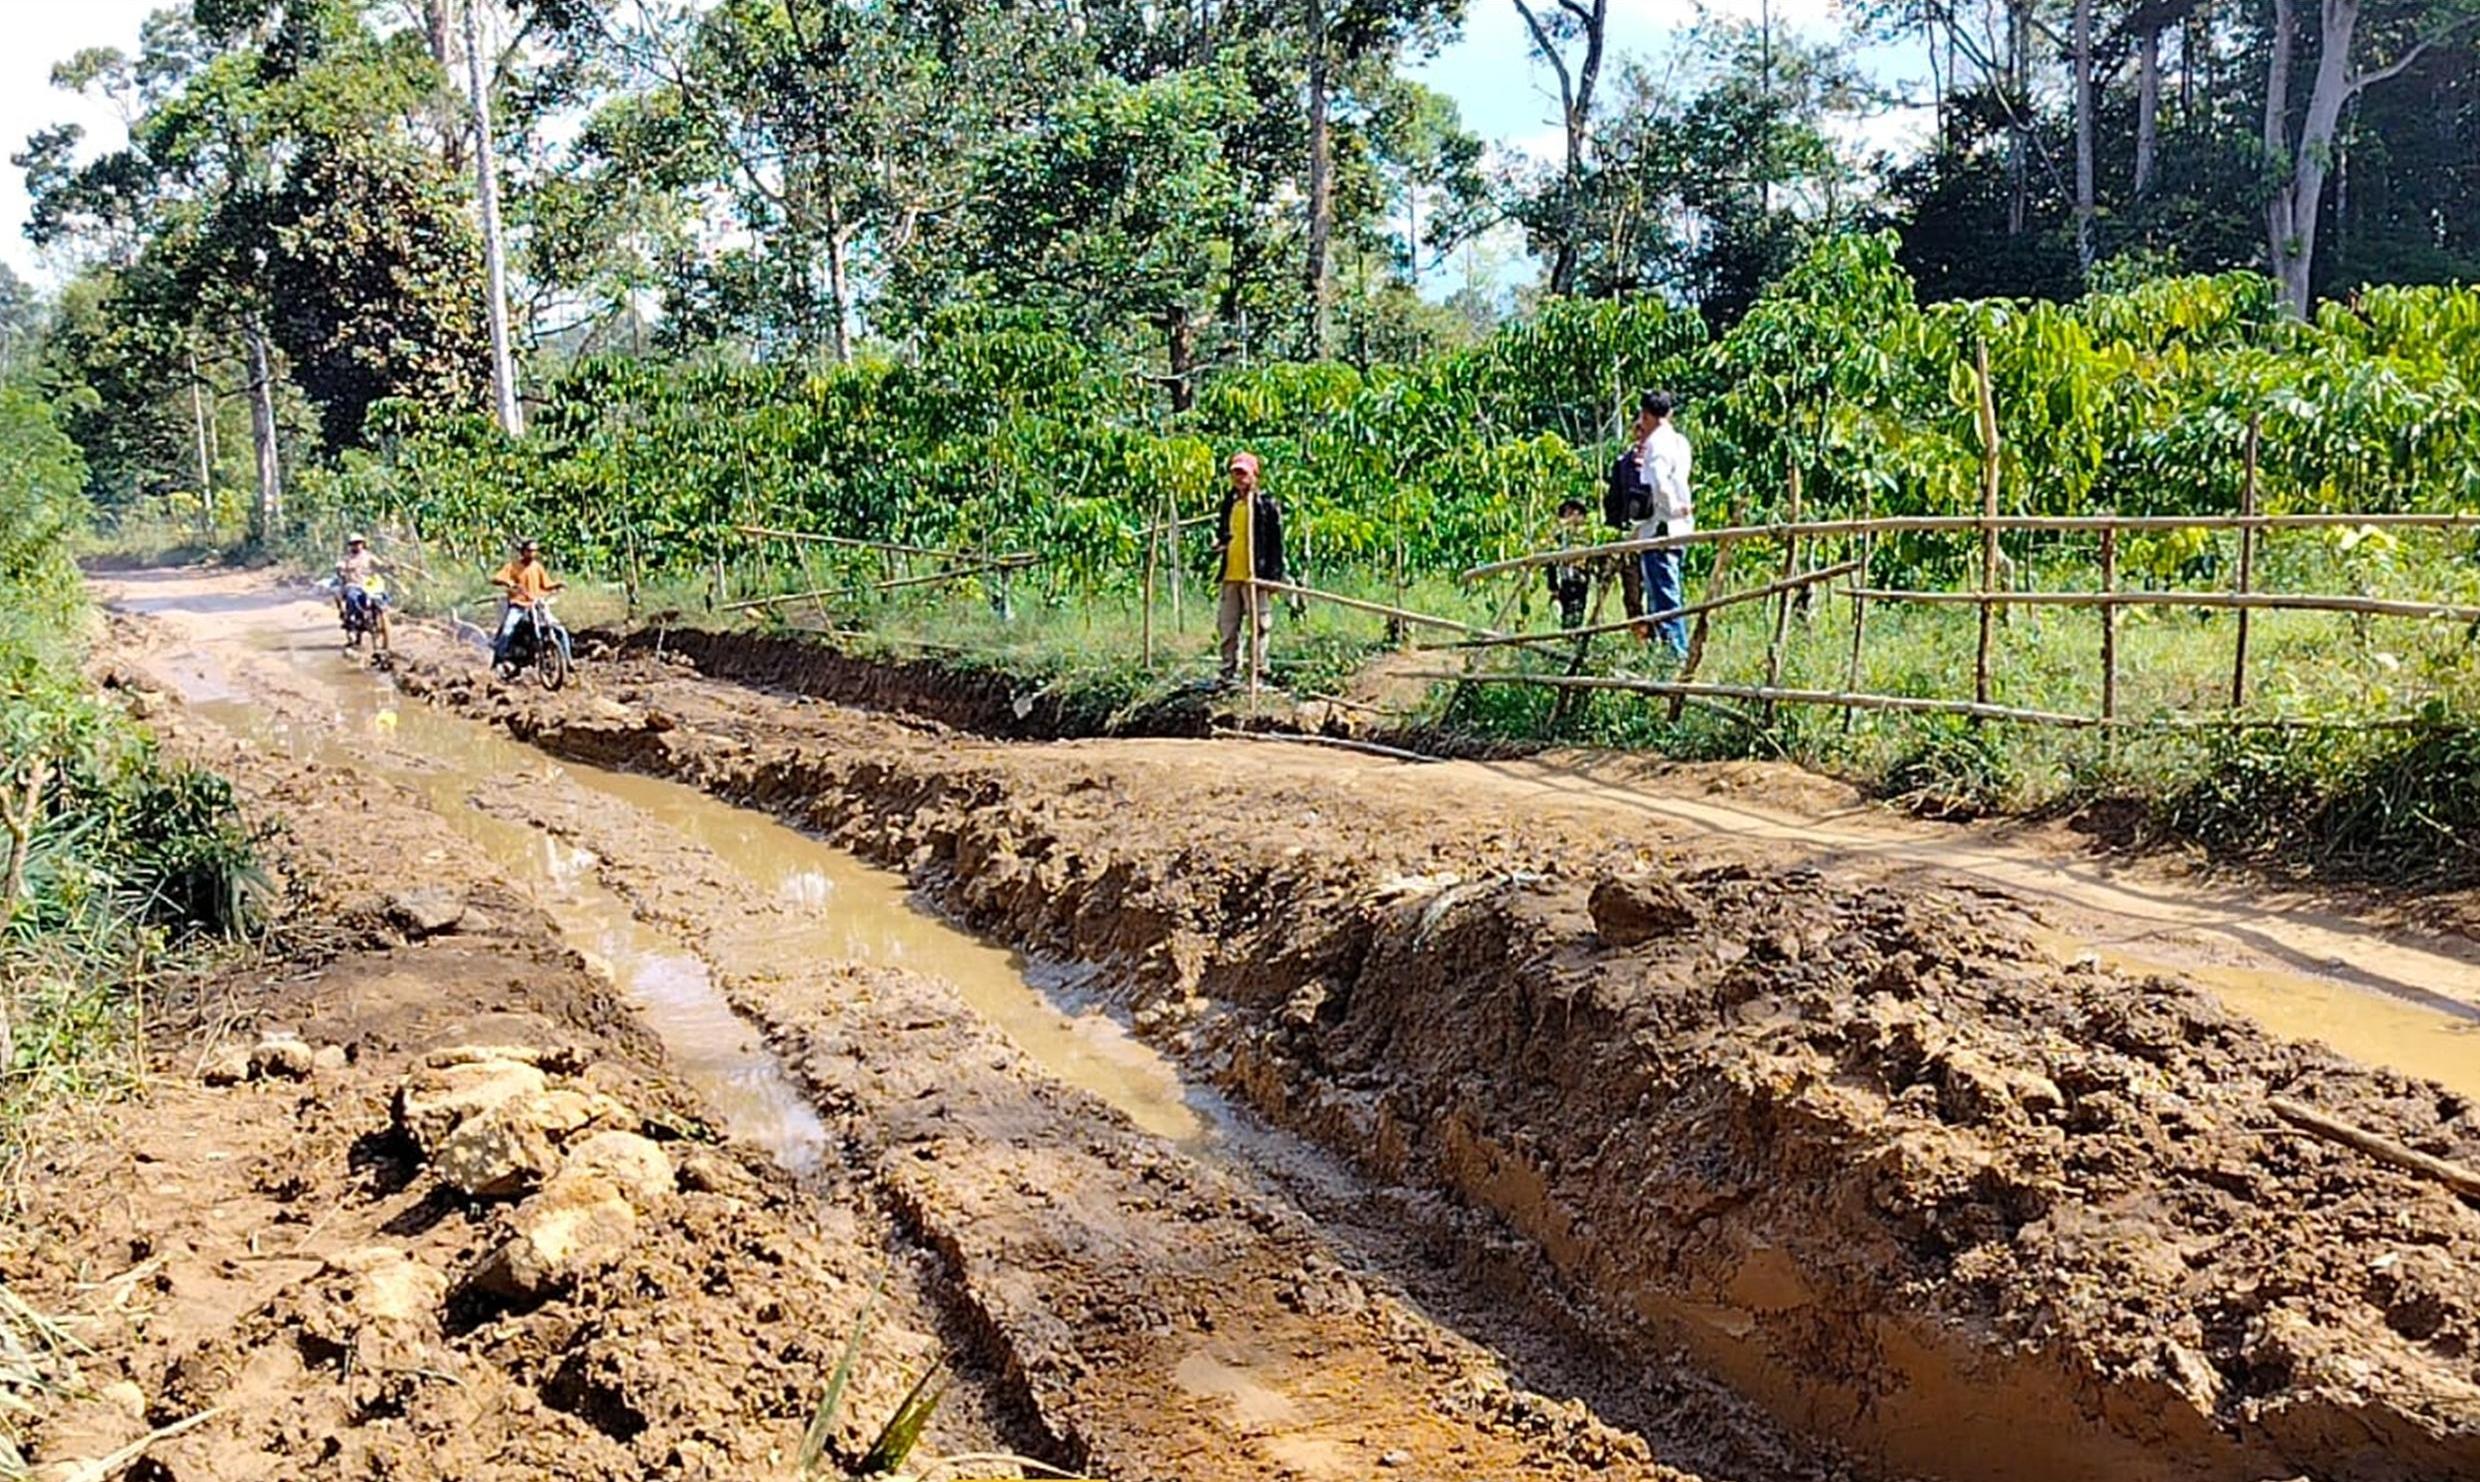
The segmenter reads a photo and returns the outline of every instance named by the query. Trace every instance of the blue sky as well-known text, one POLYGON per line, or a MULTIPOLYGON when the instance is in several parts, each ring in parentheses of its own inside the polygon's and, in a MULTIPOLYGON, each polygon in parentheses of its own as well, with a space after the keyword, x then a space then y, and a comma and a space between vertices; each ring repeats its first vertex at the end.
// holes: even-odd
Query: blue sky
MULTIPOLYGON (((110 45, 134 51, 141 21, 165 0, 81 0, 73 5, 19 1, 9 26, 9 45, 0 55, 0 144, 12 155, 34 130, 68 119, 84 123, 98 145, 117 142, 121 127, 109 109, 51 89, 48 78, 52 64, 85 46, 110 45)), ((1554 157, 1557 147, 1555 84, 1549 72, 1531 61, 1521 21, 1510 0, 1471 0, 1463 38, 1417 70, 1423 80, 1456 99, 1467 126, 1484 137, 1554 157)), ((1612 0, 1611 46, 1614 53, 1656 57, 1703 13, 1756 18, 1761 0, 1717 0, 1704 10, 1686 0, 1612 0)), ((27 276, 54 277, 21 235, 27 207, 21 175, 14 167, 0 166, 0 259, 27 276)), ((1836 0, 1770 0, 1777 23, 1797 32, 1820 35, 1837 25, 1836 0)), ((1902 52, 1882 51, 1868 58, 1872 70, 1888 80, 1916 71, 1902 52)), ((1905 121, 1891 118, 1870 125, 1869 138, 1890 143, 1902 138, 1905 121)))

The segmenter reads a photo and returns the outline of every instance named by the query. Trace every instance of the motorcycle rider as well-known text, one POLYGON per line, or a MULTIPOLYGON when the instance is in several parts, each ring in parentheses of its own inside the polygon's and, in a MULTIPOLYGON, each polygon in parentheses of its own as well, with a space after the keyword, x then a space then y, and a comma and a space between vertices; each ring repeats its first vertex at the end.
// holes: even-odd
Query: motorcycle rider
POLYGON ((340 620, 365 615, 377 637, 379 654, 387 655, 391 648, 391 632, 387 598, 383 590, 378 590, 376 578, 386 565, 368 550, 367 538, 357 532, 347 537, 344 554, 336 563, 337 603, 340 620))
POLYGON ((492 575, 491 582, 504 592, 504 606, 494 643, 493 660, 495 665, 505 664, 511 638, 528 618, 535 603, 551 594, 564 590, 566 584, 551 580, 539 557, 539 544, 530 538, 517 542, 514 558, 492 575))

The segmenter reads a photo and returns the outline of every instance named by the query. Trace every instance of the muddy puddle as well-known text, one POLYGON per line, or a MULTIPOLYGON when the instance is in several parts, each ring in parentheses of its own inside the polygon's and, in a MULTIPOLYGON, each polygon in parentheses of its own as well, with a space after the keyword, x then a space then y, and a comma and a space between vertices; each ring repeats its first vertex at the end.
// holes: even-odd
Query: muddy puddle
POLYGON ((785 965, 840 960, 898 966, 941 979, 1049 1072, 1121 1109, 1140 1127, 1196 1152, 1213 1140, 1220 1116, 1211 1094, 1188 1087, 1167 1061, 1098 1007, 1077 1001, 1074 975, 987 944, 915 905, 903 880, 763 815, 732 807, 686 785, 549 759, 489 727, 405 699, 384 677, 355 667, 324 636, 287 626, 248 634, 253 647, 285 661, 291 678, 334 708, 332 723, 303 727, 254 705, 208 653, 187 653, 171 660, 185 698, 202 717, 303 759, 355 765, 413 788, 516 887, 558 921, 567 944, 601 964, 639 1005, 683 1076, 709 1097, 730 1132, 768 1150, 795 1173, 818 1167, 826 1135, 813 1110, 748 1024, 730 1010, 699 952, 637 917, 626 900, 599 882, 593 853, 473 806, 474 797, 554 772, 691 840, 795 910, 805 926, 768 944, 769 956, 785 965))
POLYGON ((2134 976, 2161 976, 2185 980, 2211 993, 2223 1006, 2288 1039, 2320 1042, 2357 1061, 2427 1078, 2465 1095, 2480 1099, 2480 1013, 2457 1001, 2433 995, 2406 997, 2324 976, 2221 964, 2164 961, 2116 948, 2095 950, 2059 933, 2037 932, 2034 939, 2062 963, 2089 955, 2109 969, 2134 976))

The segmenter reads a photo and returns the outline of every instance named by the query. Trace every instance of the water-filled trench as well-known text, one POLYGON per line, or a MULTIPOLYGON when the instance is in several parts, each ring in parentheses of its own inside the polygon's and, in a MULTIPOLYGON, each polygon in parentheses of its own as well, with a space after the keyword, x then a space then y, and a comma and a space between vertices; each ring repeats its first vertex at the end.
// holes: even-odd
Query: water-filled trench
POLYGON ((644 919, 598 878, 594 855, 530 825, 497 816, 474 803, 487 790, 525 786, 552 771, 712 853, 722 864, 792 908, 802 926, 767 943, 769 956, 786 965, 840 961, 902 967, 942 980, 1052 1075, 1117 1107, 1141 1127, 1193 1152, 1205 1149, 1221 1120, 1219 1104, 1099 1008, 1074 1002, 1071 974, 982 941, 917 905, 903 880, 765 815, 726 804, 684 784, 549 759, 489 726, 408 700, 385 678, 339 655, 329 627, 305 625, 298 603, 240 616, 252 646, 284 661, 290 686, 328 711, 316 722, 292 720, 243 697, 212 653, 192 650, 168 661, 192 709, 235 734, 305 760, 353 766, 412 788, 474 846, 478 860, 546 910, 565 943, 605 969, 638 1006, 682 1077, 706 1097, 731 1134, 767 1149, 795 1173, 816 1167, 826 1134, 808 1101, 717 988, 712 965, 692 947, 644 919))

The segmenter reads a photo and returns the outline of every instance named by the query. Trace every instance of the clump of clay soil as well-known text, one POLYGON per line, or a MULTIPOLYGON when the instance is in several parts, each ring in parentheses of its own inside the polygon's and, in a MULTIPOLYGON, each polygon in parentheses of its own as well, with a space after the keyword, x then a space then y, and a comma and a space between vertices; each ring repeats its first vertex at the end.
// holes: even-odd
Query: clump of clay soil
MULTIPOLYGON (((231 1171, 301 1214, 244 1235, 237 1250, 220 1239, 128 1239, 101 1311, 69 1313, 70 1330, 98 1352, 80 1381, 93 1400, 59 1407, 33 1436, 37 1475, 62 1477, 159 1427, 195 1422, 149 1446, 149 1476, 748 1477, 780 1469, 797 1444, 875 1279, 850 1230, 804 1229, 783 1179, 720 1149, 680 1140, 608 1088, 624 1080, 570 1053, 505 1044, 454 1047, 427 1054, 395 1080, 392 1111, 337 1149, 312 1094, 288 1119, 266 1082, 167 1094, 184 1116, 243 1127, 268 1115, 312 1124, 302 1158, 273 1149, 231 1171)), ((834 1438, 849 1460, 868 1447, 865 1419, 888 1415, 937 1343, 901 1317, 877 1325, 834 1438)), ((248 1193, 221 1208, 245 1223, 260 1212, 248 1193)), ((211 1180, 221 1146, 197 1169, 211 1180)))

